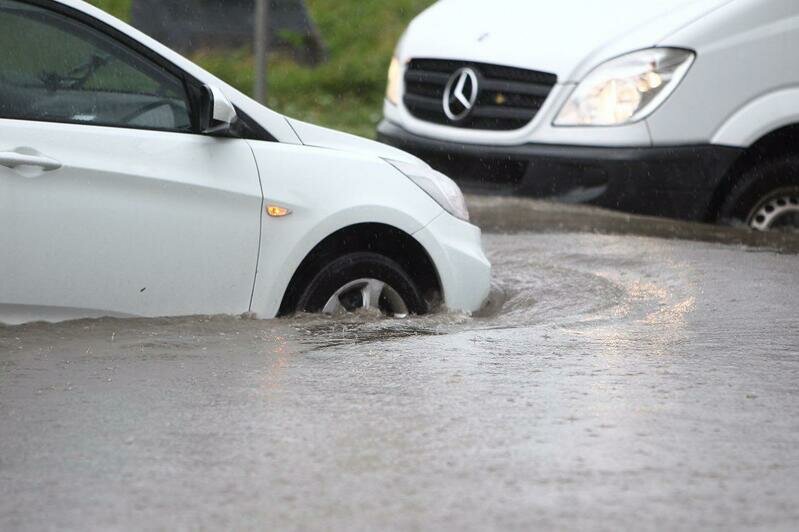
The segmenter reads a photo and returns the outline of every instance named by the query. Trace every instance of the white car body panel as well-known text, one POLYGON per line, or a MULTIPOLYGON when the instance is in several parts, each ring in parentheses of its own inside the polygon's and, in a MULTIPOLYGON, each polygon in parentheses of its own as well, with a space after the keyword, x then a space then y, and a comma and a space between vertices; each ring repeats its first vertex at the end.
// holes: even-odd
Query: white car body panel
POLYGON ((262 178, 266 205, 278 205, 292 210, 292 214, 283 218, 265 218, 262 240, 262 259, 259 267, 252 309, 260 317, 271 317, 276 314, 292 276, 308 253, 325 238, 341 229, 363 223, 377 223, 391 226, 411 235, 422 229, 445 211, 407 178, 381 160, 367 155, 324 148, 250 141, 262 178))
POLYGON ((290 124, 302 141, 303 145, 352 153, 356 153, 413 164, 426 165, 426 163, 406 152, 378 142, 292 119, 288 119, 290 124))
POLYGON ((257 170, 249 147, 245 140, 212 138, 195 135, 52 123, 0 120, 0 152, 34 150, 63 164, 61 168, 47 172, 27 167, 12 169, 0 166, 0 287, 0 322, 17 323, 35 314, 60 319, 106 315, 158 316, 212 313, 242 314, 248 311, 258 254, 261 196, 257 170))
POLYGON ((480 229, 448 215, 444 214, 435 219, 432 223, 413 236, 424 246, 435 263, 441 265, 439 273, 442 282, 445 301, 451 309, 470 309, 479 308, 489 295, 491 265, 481 251, 481 233, 480 229))

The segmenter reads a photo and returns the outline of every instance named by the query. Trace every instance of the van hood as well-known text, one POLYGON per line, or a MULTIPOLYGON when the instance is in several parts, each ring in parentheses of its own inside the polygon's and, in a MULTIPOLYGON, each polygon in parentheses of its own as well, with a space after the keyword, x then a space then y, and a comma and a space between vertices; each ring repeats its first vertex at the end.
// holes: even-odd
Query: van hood
POLYGON ((601 62, 634 50, 655 46, 670 35, 734 0, 556 0, 441 0, 413 21, 398 47, 398 55, 403 62, 413 58, 457 59, 513 66, 557 74, 560 82, 577 82, 601 62))
POLYGON ((396 148, 374 141, 338 131, 318 126, 293 119, 286 118, 303 145, 336 150, 393 160, 406 163, 419 165, 427 167, 426 163, 414 156, 396 148))

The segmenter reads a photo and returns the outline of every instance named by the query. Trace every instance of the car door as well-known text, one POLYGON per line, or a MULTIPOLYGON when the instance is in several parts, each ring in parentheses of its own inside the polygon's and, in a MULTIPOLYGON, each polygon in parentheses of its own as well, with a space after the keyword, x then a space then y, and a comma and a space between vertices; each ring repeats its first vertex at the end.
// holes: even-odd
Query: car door
POLYGON ((16 0, 0 0, 0 322, 115 315, 155 316, 246 312, 249 308, 257 263, 262 197, 255 159, 245 140, 198 135, 188 79, 150 56, 139 52, 95 22, 78 18, 68 10, 16 0))

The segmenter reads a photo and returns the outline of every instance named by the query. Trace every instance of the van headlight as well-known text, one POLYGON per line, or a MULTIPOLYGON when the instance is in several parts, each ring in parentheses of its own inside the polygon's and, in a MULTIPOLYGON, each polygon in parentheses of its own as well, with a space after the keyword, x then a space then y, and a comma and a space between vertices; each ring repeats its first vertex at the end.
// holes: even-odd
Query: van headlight
POLYGON ((388 73, 388 80, 386 94, 386 99, 395 106, 399 104, 401 87, 401 80, 402 70, 399 59, 395 56, 391 60, 388 73))
POLYGON ((554 126, 615 126, 637 122, 651 115, 673 92, 689 70, 695 58, 695 53, 688 50, 672 48, 652 48, 631 53, 609 61, 594 69, 575 89, 555 120, 554 126))
POLYGON ((449 213, 462 220, 469 221, 469 215, 465 200, 461 190, 455 182, 445 175, 427 166, 419 164, 411 164, 393 160, 384 159, 421 188, 449 213))

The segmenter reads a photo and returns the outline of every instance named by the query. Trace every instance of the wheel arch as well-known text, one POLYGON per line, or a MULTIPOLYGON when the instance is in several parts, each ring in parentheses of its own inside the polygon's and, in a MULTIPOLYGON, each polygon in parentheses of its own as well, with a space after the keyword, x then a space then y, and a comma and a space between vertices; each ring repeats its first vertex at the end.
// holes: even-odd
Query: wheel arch
POLYGON ((780 127, 764 135, 757 140, 742 153, 725 175, 717 187, 711 199, 706 217, 706 222, 718 222, 723 205, 732 192, 741 184, 747 173, 758 165, 777 157, 792 154, 799 154, 799 122, 780 127))
POLYGON ((410 234, 393 226, 382 223, 358 223, 337 230, 320 241, 304 258, 293 274, 283 295, 277 316, 284 316, 294 312, 303 289, 326 262, 343 255, 360 251, 369 251, 382 254, 399 263, 417 284, 428 301, 434 301, 442 297, 442 284, 435 264, 424 246, 410 234))

